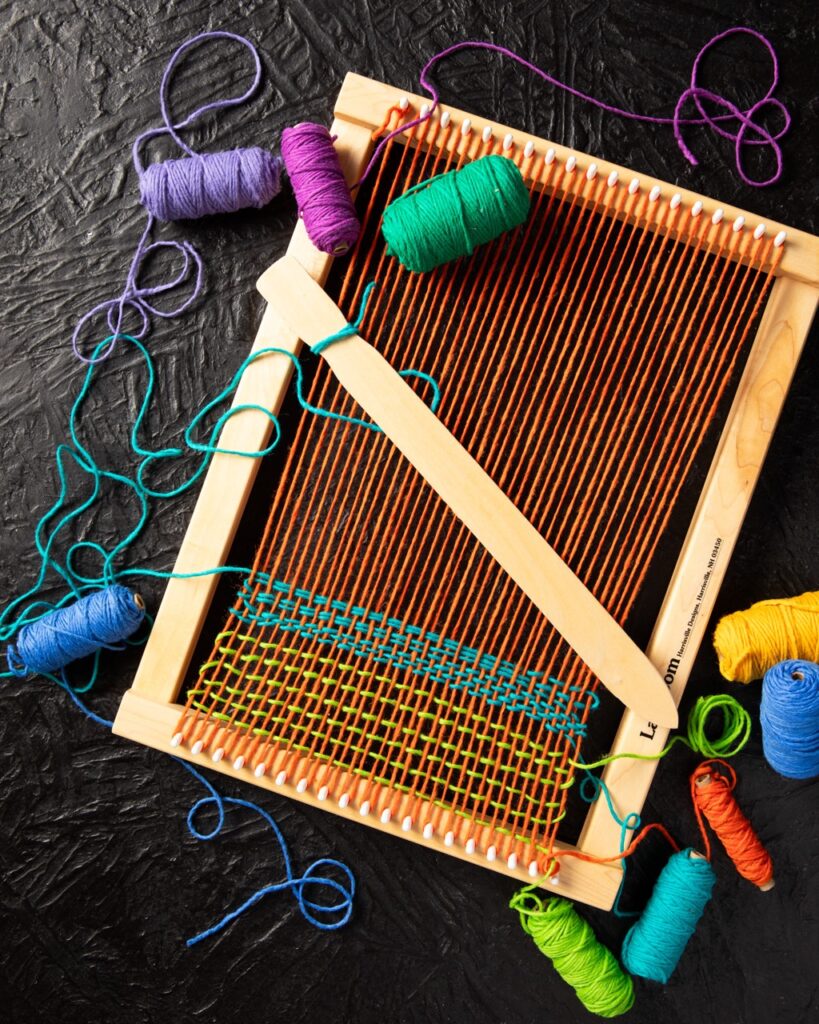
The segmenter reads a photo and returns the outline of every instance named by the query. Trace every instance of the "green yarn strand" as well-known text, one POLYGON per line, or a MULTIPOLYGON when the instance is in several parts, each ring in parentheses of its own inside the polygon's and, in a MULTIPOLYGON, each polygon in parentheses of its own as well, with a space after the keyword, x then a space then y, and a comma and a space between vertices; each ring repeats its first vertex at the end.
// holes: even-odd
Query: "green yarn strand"
POLYGON ((387 243, 387 254, 396 256, 402 265, 412 272, 424 272, 471 253, 477 247, 522 224, 528 216, 530 204, 529 194, 520 171, 511 159, 495 155, 488 155, 466 165, 461 169, 443 174, 418 184, 387 206, 383 216, 382 232, 387 243))
POLYGON ((626 1013, 634 1003, 633 979, 625 972, 609 949, 599 943, 590 925, 579 916, 571 903, 559 897, 551 897, 543 901, 531 885, 516 893, 510 902, 510 908, 518 912, 522 928, 530 935, 538 949, 551 960, 558 973, 575 991, 582 1004, 591 1012, 601 1017, 612 1018, 626 1013))

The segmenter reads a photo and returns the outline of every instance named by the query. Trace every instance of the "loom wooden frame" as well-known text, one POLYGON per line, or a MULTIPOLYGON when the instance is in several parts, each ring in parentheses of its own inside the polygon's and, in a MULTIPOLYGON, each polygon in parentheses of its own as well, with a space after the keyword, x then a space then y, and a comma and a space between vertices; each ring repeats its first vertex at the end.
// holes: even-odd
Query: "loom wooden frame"
MULTIPOLYGON (((787 231, 787 241, 768 300, 646 653, 668 683, 676 704, 680 702, 819 300, 819 238, 769 221, 767 232, 787 231)), ((230 764, 170 744, 183 707, 177 701, 216 588, 217 576, 170 580, 132 687, 124 695, 114 725, 114 733, 354 820, 484 866, 524 882, 532 881, 524 869, 468 853, 458 844, 447 847, 439 835, 426 839, 416 830, 402 832, 400 814, 386 824, 373 815, 363 820, 353 805, 343 809, 289 783, 275 785, 276 765, 259 780, 247 766, 238 771, 230 764)), ((225 563, 258 470, 259 460, 216 454, 207 473, 174 569, 187 574, 225 563)), ((356 182, 372 149, 372 135, 388 109, 406 95, 395 88, 352 73, 346 77, 336 104, 332 130, 348 182, 356 182)), ((622 872, 617 862, 602 864, 564 856, 555 892, 600 908, 611 908, 622 872)), ((291 378, 291 360, 273 356, 253 363, 244 374, 233 404, 261 404, 278 413, 291 378)), ((608 765, 603 775, 620 812, 642 811, 658 762, 625 759, 608 765)), ((634 172, 491 122, 490 131, 523 149, 530 142, 541 155, 552 149, 558 162, 575 158, 579 175, 595 164, 600 175, 630 180, 634 172)), ((664 746, 669 732, 625 710, 611 752, 657 753, 664 746)), ((576 848, 592 856, 610 856, 618 850, 619 830, 601 801, 590 808, 576 848)), ((259 451, 267 445, 271 423, 258 413, 246 412, 227 421, 219 443, 228 448, 259 451)), ((298 354, 302 344, 275 309, 266 307, 252 350, 275 345, 298 354)), ((315 249, 299 221, 287 250, 321 285, 325 282, 333 259, 315 249)), ((702 216, 712 216, 721 205, 711 199, 640 174, 642 188, 660 187, 664 203, 676 192, 685 205, 702 202, 702 216)), ((745 230, 753 230, 761 218, 736 208, 721 206, 725 219, 745 218, 745 230)), ((446 110, 456 127, 472 116, 449 106, 436 110, 436 118, 446 110)), ((410 110, 420 110, 425 98, 409 95, 410 110)), ((572 848, 557 841, 556 849, 572 848)))

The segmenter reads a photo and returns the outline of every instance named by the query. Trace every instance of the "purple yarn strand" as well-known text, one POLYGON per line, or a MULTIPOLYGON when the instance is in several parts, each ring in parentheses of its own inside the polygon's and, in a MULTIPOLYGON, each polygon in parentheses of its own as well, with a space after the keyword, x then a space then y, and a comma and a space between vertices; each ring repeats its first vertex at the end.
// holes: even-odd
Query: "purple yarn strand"
POLYGON ((250 206, 262 207, 280 191, 282 162, 270 153, 257 148, 237 149, 221 153, 197 154, 178 133, 207 113, 243 104, 254 96, 261 82, 263 64, 251 40, 224 30, 201 33, 182 43, 171 56, 161 79, 159 101, 163 124, 140 134, 133 143, 132 157, 140 182, 141 198, 149 217, 133 255, 122 293, 97 304, 80 318, 72 333, 72 348, 78 359, 87 364, 100 362, 108 358, 123 330, 123 322, 128 312, 137 315, 137 322, 127 333, 142 340, 150 329, 152 318, 172 319, 185 312, 198 298, 203 288, 204 264, 195 247, 186 241, 149 241, 157 219, 191 218, 218 212, 230 212, 250 206), (252 82, 241 95, 214 100, 200 106, 177 123, 172 120, 168 95, 172 78, 184 53, 206 41, 222 39, 238 42, 251 53, 254 70, 252 82), (145 259, 161 250, 171 250, 181 256, 180 269, 169 280, 150 286, 140 285, 139 276, 145 259), (144 143, 163 134, 172 138, 185 154, 184 158, 144 167, 140 155, 144 143), (111 340, 94 359, 81 352, 80 339, 89 322, 102 315, 111 340), (153 300, 186 285, 191 287, 172 308, 160 309, 153 300))
POLYGON ((440 51, 426 62, 419 77, 420 84, 433 100, 426 116, 416 118, 387 134, 378 145, 359 182, 366 180, 389 140, 430 118, 440 102, 439 91, 429 79, 430 72, 442 60, 462 50, 477 49, 497 53, 514 61, 549 84, 606 112, 629 120, 672 127, 678 146, 688 162, 696 167, 698 161, 682 137, 682 126, 707 126, 723 137, 734 141, 737 174, 745 184, 760 188, 775 183, 781 179, 783 163, 779 141, 791 127, 791 117, 785 105, 773 95, 779 83, 779 64, 773 45, 763 34, 749 27, 736 26, 716 35, 703 46, 694 59, 689 86, 680 95, 671 118, 642 114, 615 106, 570 86, 506 47, 485 41, 463 41, 440 51), (711 49, 727 38, 741 34, 747 35, 763 44, 773 63, 771 84, 763 97, 746 110, 740 110, 735 104, 698 84, 697 78, 702 60, 711 49), (748 145, 765 145, 774 153, 776 169, 772 176, 763 180, 751 178, 745 168, 742 149, 748 145), (755 119, 756 114, 772 109, 784 118, 782 127, 774 135, 755 119), (683 107, 692 99, 699 115, 689 119, 682 116, 683 107), (703 102, 714 104, 727 113, 709 114, 703 102), (719 123, 739 123, 735 133, 719 123))

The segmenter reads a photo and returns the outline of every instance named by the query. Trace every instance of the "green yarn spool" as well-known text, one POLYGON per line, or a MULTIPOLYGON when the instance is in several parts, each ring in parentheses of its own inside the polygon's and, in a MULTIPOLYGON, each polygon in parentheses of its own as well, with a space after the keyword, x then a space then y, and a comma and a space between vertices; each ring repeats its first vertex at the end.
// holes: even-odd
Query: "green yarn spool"
POLYGON ((622 969, 611 951, 599 943, 590 925, 579 916, 571 903, 559 897, 552 897, 543 901, 530 885, 516 893, 510 902, 510 907, 519 913, 521 925, 542 953, 549 958, 562 978, 573 987, 582 1004, 592 1013, 605 1018, 620 1016, 628 1011, 634 1003, 633 979, 622 969))
POLYGON ((475 247, 486 243, 524 222, 528 216, 530 204, 529 194, 519 169, 511 159, 489 154, 459 169, 434 177, 411 188, 387 207, 383 216, 382 232, 387 243, 387 251, 411 272, 425 272, 457 258, 471 254, 475 247))

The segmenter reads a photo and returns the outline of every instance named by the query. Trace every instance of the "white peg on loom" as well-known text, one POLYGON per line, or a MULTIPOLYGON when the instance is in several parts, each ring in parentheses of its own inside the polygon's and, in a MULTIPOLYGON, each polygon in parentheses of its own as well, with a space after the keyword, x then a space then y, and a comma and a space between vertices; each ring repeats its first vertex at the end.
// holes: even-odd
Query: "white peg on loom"
POLYGON ((512 851, 507 858, 507 867, 511 870, 516 869, 517 865, 517 855, 512 851))
POLYGON ((350 799, 350 795, 347 793, 343 793, 339 798, 338 805, 341 809, 345 809, 349 805, 350 799))
POLYGON ((783 245, 787 236, 787 234, 784 230, 779 232, 776 236, 774 240, 774 246, 778 248, 783 245))
POLYGON ((572 173, 575 169, 577 161, 575 155, 570 155, 566 162, 566 173, 572 173))
MULTIPOLYGON (((296 791, 301 794, 307 791, 308 785, 308 781, 306 777, 302 777, 298 782, 296 786, 296 791)), ((277 779, 278 782, 278 776, 277 779)))
POLYGON ((495 862, 497 855, 497 850, 494 845, 490 845, 486 852, 486 859, 490 862, 495 862))
POLYGON ((743 229, 745 222, 745 218, 740 215, 734 220, 732 227, 733 232, 737 233, 743 229))
POLYGON ((399 101, 398 106, 401 111, 406 111, 409 105, 409 101, 408 97, 404 94, 399 101))
POLYGON ((329 788, 327 785, 323 785, 318 791, 317 795, 317 799, 322 802, 326 801, 329 792, 329 788))
POLYGON ((635 176, 631 181, 628 187, 628 192, 633 195, 639 191, 640 187, 640 180, 635 176))
POLYGON ((703 205, 701 201, 697 200, 693 205, 691 211, 691 215, 693 219, 697 217, 702 213, 703 205))
POLYGON ((199 739, 200 740, 195 741, 191 748, 192 754, 196 755, 200 754, 203 748, 204 744, 203 740, 199 739))
POLYGON ((547 165, 551 165, 554 161, 556 157, 556 153, 553 147, 549 147, 544 157, 544 163, 547 165))
POLYGON ((669 204, 671 209, 674 210, 678 208, 681 204, 682 198, 680 193, 675 193, 672 197, 669 204))
POLYGON ((424 839, 430 840, 434 833, 434 827, 432 822, 427 822, 424 827, 422 832, 424 839))
POLYGON ((369 813, 370 809, 370 802, 366 799, 361 805, 359 813, 363 817, 367 817, 369 813))
POLYGON ((450 847, 454 844, 454 832, 449 831, 445 834, 444 841, 445 846, 450 847))
POLYGON ((212 755, 212 761, 215 763, 219 763, 222 759, 225 753, 224 748, 220 746, 216 749, 212 755))
POLYGON ((392 815, 390 808, 385 808, 380 816, 380 820, 383 824, 387 824, 390 822, 392 815))
POLYGON ((660 187, 655 185, 650 191, 649 196, 649 201, 653 203, 657 201, 661 195, 661 191, 660 187))
POLYGON ((607 180, 607 184, 609 188, 613 187, 617 184, 619 179, 619 175, 617 171, 613 170, 609 175, 607 180))
POLYGON ((470 837, 465 844, 465 852, 470 855, 475 852, 476 844, 474 838, 470 837))
POLYGON ((177 747, 181 744, 183 737, 182 732, 177 732, 173 737, 171 741, 171 747, 177 747))
POLYGON ((280 786, 284 785, 287 780, 287 773, 285 770, 281 770, 276 776, 275 781, 275 785, 280 786))
POLYGON ((264 761, 262 761, 255 767, 254 772, 255 777, 260 778, 264 776, 266 772, 266 765, 264 761))
POLYGON ((531 158, 534 153, 534 143, 532 140, 528 140, 524 148, 524 158, 531 158))
POLYGON ((539 876, 540 872, 536 858, 529 863, 528 870, 529 877, 536 878, 539 876))
POLYGON ((492 129, 490 125, 486 125, 482 132, 482 141, 487 144, 493 137, 493 133, 492 129))
POLYGON ((560 883, 560 876, 559 871, 550 877, 549 881, 551 885, 556 886, 560 883))
POLYGON ((423 119, 429 115, 430 111, 430 104, 425 103, 420 107, 419 117, 423 119))
POLYGON ((724 211, 722 208, 718 208, 712 216, 711 220, 713 225, 719 225, 722 221, 724 217, 724 211))
POLYGON ((440 123, 442 128, 446 129, 449 125, 451 118, 451 114, 448 110, 441 113, 440 123))
POLYGON ((754 229, 753 236, 755 240, 760 240, 766 233, 767 229, 765 223, 761 223, 754 229))
POLYGON ((598 170, 597 164, 592 162, 589 166, 586 172, 586 176, 587 180, 592 181, 596 178, 598 170))
POLYGON ((472 123, 470 119, 466 118, 462 123, 461 128, 461 132, 462 136, 468 136, 471 132, 472 127, 472 123))
POLYGON ((245 757, 242 755, 240 755, 234 759, 233 764, 233 768, 238 771, 244 767, 245 761, 245 757))
POLYGON ((511 150, 514 144, 514 141, 512 133, 507 133, 504 137, 502 145, 503 150, 507 151, 511 150))
POLYGON ((403 832, 410 832, 413 826, 413 821, 412 816, 408 815, 403 818, 401 827, 403 832))

